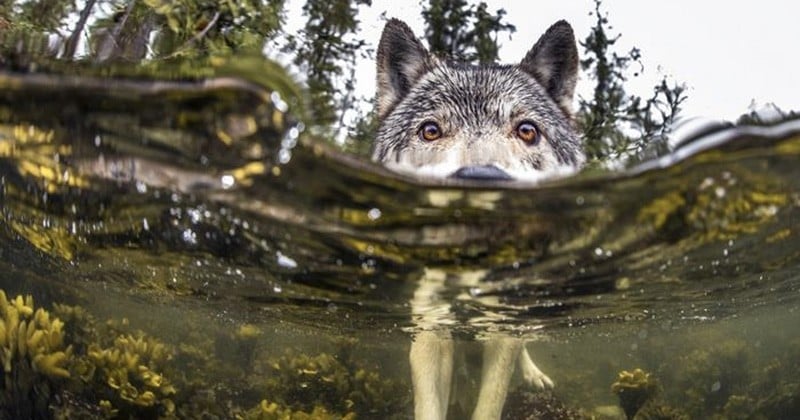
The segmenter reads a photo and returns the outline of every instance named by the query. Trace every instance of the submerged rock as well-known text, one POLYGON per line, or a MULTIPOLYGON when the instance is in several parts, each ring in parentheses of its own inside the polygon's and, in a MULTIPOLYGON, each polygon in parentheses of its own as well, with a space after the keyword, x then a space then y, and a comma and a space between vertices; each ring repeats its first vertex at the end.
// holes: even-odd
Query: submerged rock
POLYGON ((587 417, 568 407, 550 391, 536 392, 520 387, 509 394, 503 412, 502 419, 507 420, 564 420, 583 419, 587 417))

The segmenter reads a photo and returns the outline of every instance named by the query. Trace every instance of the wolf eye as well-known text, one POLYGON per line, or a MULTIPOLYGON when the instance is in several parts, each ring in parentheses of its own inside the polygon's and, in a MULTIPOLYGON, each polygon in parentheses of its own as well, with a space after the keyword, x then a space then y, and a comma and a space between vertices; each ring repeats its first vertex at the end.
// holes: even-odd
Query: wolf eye
POLYGON ((442 134, 441 130, 438 124, 431 121, 429 121, 422 124, 419 130, 419 135, 422 140, 429 141, 433 141, 441 138, 442 134))
POLYGON ((530 145, 536 144, 538 141, 540 136, 537 128, 533 122, 527 121, 523 121, 516 127, 515 132, 516 136, 526 143, 530 145))

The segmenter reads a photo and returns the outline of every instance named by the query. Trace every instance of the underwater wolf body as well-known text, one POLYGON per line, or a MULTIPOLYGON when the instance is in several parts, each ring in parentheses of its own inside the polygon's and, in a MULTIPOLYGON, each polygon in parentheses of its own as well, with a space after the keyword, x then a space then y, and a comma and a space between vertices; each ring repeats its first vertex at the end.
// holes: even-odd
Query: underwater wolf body
MULTIPOLYGON (((380 123, 374 146, 373 159, 395 171, 427 176, 493 181, 517 179, 536 179, 575 171, 585 161, 571 117, 571 105, 577 78, 578 62, 577 47, 572 29, 568 23, 560 21, 551 26, 518 65, 469 65, 441 59, 430 54, 404 22, 392 18, 385 26, 377 52, 377 110, 380 123)), ((421 278, 411 302, 413 316, 418 330, 410 347, 415 419, 446 419, 452 379, 454 343, 448 331, 451 319, 441 314, 450 310, 450 304, 437 298, 449 277, 458 276, 461 284, 481 282, 483 273, 449 273, 429 268, 421 278)), ((483 420, 500 418, 515 363, 519 364, 524 380, 535 388, 553 387, 553 382, 533 363, 520 338, 493 336, 484 340, 480 391, 472 418, 483 420)))

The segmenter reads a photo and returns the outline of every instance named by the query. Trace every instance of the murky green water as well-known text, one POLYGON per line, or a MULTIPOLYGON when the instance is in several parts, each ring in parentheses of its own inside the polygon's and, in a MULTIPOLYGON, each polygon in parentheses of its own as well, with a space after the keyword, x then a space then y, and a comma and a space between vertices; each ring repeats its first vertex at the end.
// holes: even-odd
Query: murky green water
POLYGON ((436 290, 440 299, 451 303, 452 330, 465 351, 456 370, 458 396, 450 417, 463 416, 479 379, 474 338, 490 332, 524 337, 537 364, 557 383, 552 394, 517 389, 506 402, 508 418, 625 418, 612 387, 621 372, 641 368, 651 376, 632 380, 634 390, 653 394, 637 418, 800 418, 800 241, 800 123, 791 120, 772 127, 740 127, 703 136, 669 156, 620 173, 588 175, 537 185, 511 183, 496 186, 410 179, 394 175, 357 158, 336 153, 300 131, 285 109, 295 103, 290 89, 223 77, 196 82, 0 74, 0 288, 6 293, 0 342, 5 373, 0 418, 51 417, 307 418, 411 418, 412 408, 407 356, 411 334, 417 326, 408 301, 432 271, 451 274, 436 290), (33 296, 33 302, 11 300, 19 294, 33 296), (480 270, 482 282, 463 281, 480 270))

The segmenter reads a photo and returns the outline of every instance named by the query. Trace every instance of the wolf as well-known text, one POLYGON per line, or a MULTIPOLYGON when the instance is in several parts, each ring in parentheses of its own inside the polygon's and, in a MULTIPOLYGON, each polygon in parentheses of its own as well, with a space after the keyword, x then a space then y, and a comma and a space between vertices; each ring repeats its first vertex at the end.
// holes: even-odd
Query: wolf
POLYGON ((570 115, 578 69, 577 47, 571 26, 564 20, 552 25, 517 65, 470 65, 439 58, 429 53, 405 23, 392 18, 385 26, 377 51, 377 114, 379 122, 372 158, 390 169, 416 175, 478 179, 535 179, 573 172, 585 162, 579 138, 570 115))
MULTIPOLYGON (((574 127, 571 108, 578 71, 578 54, 573 30, 566 21, 555 22, 541 37, 517 65, 488 64, 475 66, 441 58, 429 53, 406 24, 398 19, 390 19, 385 26, 377 50, 377 112, 379 124, 371 158, 392 170, 420 176, 499 182, 510 180, 534 180, 577 171, 585 161, 580 138, 574 127)), ((416 420, 442 420, 446 418, 452 379, 454 344, 447 327, 454 322, 447 314, 451 305, 438 297, 450 277, 459 277, 460 284, 480 283, 484 273, 448 273, 435 269, 426 269, 411 300, 412 315, 417 325, 409 353, 416 420)), ((550 388, 554 383, 534 363, 520 339, 506 336, 489 336, 484 339, 481 384, 472 419, 487 420, 500 418, 515 363, 519 364, 524 381, 536 388, 550 388)))

